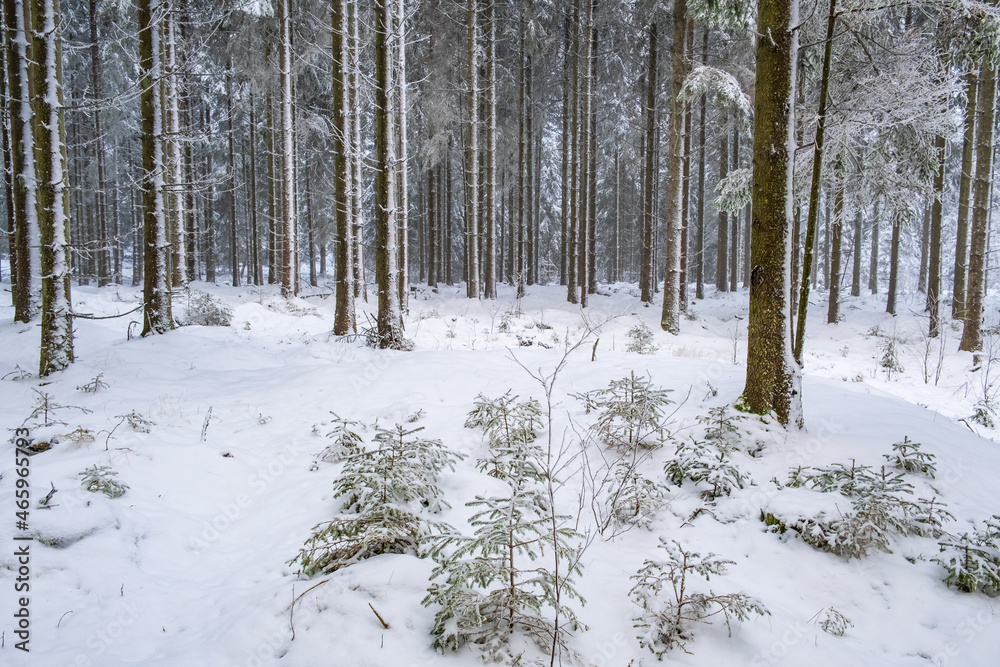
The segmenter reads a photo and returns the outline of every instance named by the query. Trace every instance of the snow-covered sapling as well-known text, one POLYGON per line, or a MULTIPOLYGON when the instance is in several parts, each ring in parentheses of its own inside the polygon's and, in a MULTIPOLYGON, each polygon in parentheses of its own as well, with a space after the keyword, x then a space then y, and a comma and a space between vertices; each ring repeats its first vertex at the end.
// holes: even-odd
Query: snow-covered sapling
POLYGON ((630 376, 610 382, 608 387, 583 393, 576 396, 583 402, 588 413, 597 412, 597 421, 589 428, 591 435, 608 447, 628 450, 658 448, 669 437, 668 426, 669 416, 666 412, 666 407, 674 402, 669 397, 671 391, 655 387, 649 377, 636 376, 633 371, 630 376))
POLYGON ((423 429, 409 429, 397 424, 393 429, 376 428, 373 449, 361 451, 346 458, 342 471, 334 483, 334 497, 342 500, 342 515, 317 525, 299 553, 289 564, 299 563, 301 575, 310 576, 322 572, 331 572, 366 558, 384 553, 411 553, 422 556, 433 552, 453 530, 446 524, 426 518, 425 512, 435 513, 447 506, 437 482, 440 474, 447 469, 453 470, 461 455, 447 450, 439 440, 409 437, 423 429))
POLYGON ((961 591, 971 593, 979 590, 993 594, 1000 592, 1000 515, 995 515, 983 522, 982 528, 974 528, 972 534, 965 533, 952 540, 939 543, 943 555, 933 560, 943 566, 949 574, 943 581, 950 587, 954 586, 961 591))
MULTIPOLYGON (((543 486, 511 488, 510 494, 500 497, 478 497, 467 506, 481 508, 469 521, 475 529, 473 537, 455 542, 459 545, 450 555, 437 554, 439 563, 423 605, 439 607, 432 630, 434 647, 439 650, 456 650, 466 645, 472 646, 487 659, 515 664, 519 654, 510 644, 515 635, 527 637, 543 651, 550 651, 554 640, 564 651, 566 631, 579 628, 575 615, 565 602, 571 599, 580 599, 573 586, 573 577, 581 573, 579 537, 570 527, 557 530, 557 561, 563 567, 555 571, 540 565, 539 557, 552 550, 551 515, 543 486), (557 610, 562 622, 558 631, 546 613, 546 609, 557 610), (561 594, 558 599, 555 594, 557 576, 561 594)), ((568 517, 556 517, 561 522, 568 517)))
POLYGON ((77 474, 82 478, 81 483, 86 490, 95 493, 101 493, 105 495, 109 498, 117 498, 125 494, 129 487, 128 485, 115 479, 118 473, 108 466, 99 466, 95 465, 77 474))
POLYGON ((103 373, 100 373, 85 384, 76 387, 77 390, 87 393, 96 393, 101 390, 109 388, 109 385, 103 381, 103 373))
POLYGON ((882 455, 885 459, 899 469, 909 473, 919 473, 934 479, 936 469, 934 462, 935 455, 920 451, 921 444, 912 441, 905 435, 903 441, 892 444, 893 454, 882 455))
POLYGON ((359 433, 365 426, 359 422, 344 419, 335 413, 331 412, 333 419, 329 422, 315 425, 312 430, 316 433, 326 430, 325 437, 332 441, 323 450, 316 455, 316 459, 311 466, 311 470, 317 470, 319 461, 328 462, 337 462, 347 457, 355 455, 361 452, 363 445, 363 440, 359 433))
POLYGON ((230 326, 232 318, 232 310, 220 301, 214 299, 207 293, 193 290, 189 290, 186 313, 183 317, 176 318, 179 324, 185 325, 218 326, 226 327, 230 326))
POLYGON ((707 415, 699 415, 696 420, 705 426, 705 438, 717 444, 722 448, 735 446, 738 442, 738 422, 745 420, 746 415, 730 413, 728 404, 710 408, 707 415))
POLYGON ((726 449, 709 443, 694 441, 690 443, 681 443, 677 446, 675 457, 665 465, 664 471, 668 480, 676 486, 682 485, 687 479, 701 486, 703 497, 710 502, 722 496, 728 496, 735 488, 743 488, 749 481, 748 477, 732 462, 726 449))
POLYGON ((626 337, 628 341, 626 351, 644 355, 653 354, 658 350, 658 346, 655 345, 653 331, 644 323, 639 323, 627 332, 626 337))
POLYGON ((660 546, 667 554, 663 561, 646 560, 644 566, 631 579, 635 582, 629 594, 630 599, 641 608, 640 614, 634 618, 640 644, 661 658, 670 649, 678 647, 687 652, 685 642, 692 640, 691 626, 696 623, 708 623, 711 617, 722 614, 731 637, 731 620, 747 621, 751 616, 769 615, 769 611, 761 602, 742 593, 717 594, 710 590, 706 592, 696 591, 693 579, 702 578, 708 581, 712 575, 724 575, 727 567, 735 562, 722 559, 711 553, 705 555, 685 550, 677 541, 662 539, 660 546))
POLYGON ((540 446, 534 443, 543 427, 541 405, 535 398, 521 401, 509 391, 499 397, 489 400, 481 394, 477 397, 474 408, 469 414, 465 423, 466 428, 482 428, 489 443, 489 457, 479 461, 479 469, 491 476, 514 485, 522 484, 527 480, 539 481, 544 477, 543 454, 540 446))

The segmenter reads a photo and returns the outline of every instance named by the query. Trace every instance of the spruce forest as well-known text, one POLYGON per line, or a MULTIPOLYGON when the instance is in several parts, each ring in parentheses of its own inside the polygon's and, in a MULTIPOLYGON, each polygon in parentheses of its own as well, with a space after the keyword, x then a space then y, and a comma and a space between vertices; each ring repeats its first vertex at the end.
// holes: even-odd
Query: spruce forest
POLYGON ((996 665, 1000 546, 1000 224, 994 224, 1000 3, 987 0, 2 0, 0 108, 4 192, 0 233, 0 418, 9 444, 0 455, 0 661, 9 665, 510 666, 982 666, 996 665))

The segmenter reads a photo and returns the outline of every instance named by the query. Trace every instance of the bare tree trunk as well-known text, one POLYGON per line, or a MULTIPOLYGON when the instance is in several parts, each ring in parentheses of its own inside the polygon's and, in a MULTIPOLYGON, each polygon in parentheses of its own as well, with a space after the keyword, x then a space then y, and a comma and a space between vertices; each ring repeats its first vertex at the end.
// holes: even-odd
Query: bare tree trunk
POLYGON ((861 279, 863 244, 863 209, 859 200, 856 204, 853 240, 853 254, 852 281, 851 294, 856 297, 860 296, 861 290, 861 279))
POLYGON ((374 8, 375 16, 375 113, 376 281, 378 293, 378 344, 380 348, 403 349, 408 347, 403 337, 401 309, 398 296, 396 235, 397 229, 396 184, 395 141, 392 68, 392 49, 390 43, 394 13, 393 4, 396 0, 376 0, 374 8))
POLYGON ((896 298, 898 289, 899 255, 901 240, 902 221, 897 211, 892 220, 892 234, 890 256, 890 271, 887 298, 887 305, 886 312, 893 315, 896 315, 896 298))
POLYGON ((347 5, 350 0, 332 0, 332 68, 334 164, 336 239, 336 300, 334 330, 335 335, 344 335, 356 330, 353 249, 354 236, 352 215, 353 173, 353 163, 351 134, 352 128, 351 116, 358 111, 351 108, 349 49, 350 36, 347 5))
POLYGON ((282 253, 280 269, 280 281, 282 297, 289 298, 298 294, 297 275, 298 258, 295 183, 295 160, 293 114, 293 95, 291 65, 291 18, 290 5, 293 0, 276 0, 276 15, 279 26, 280 125, 282 158, 282 174, 280 179, 282 203, 282 253))
MULTIPOLYGON (((739 259, 740 254, 739 211, 732 211, 730 218, 731 222, 729 252, 730 250, 729 265, 729 291, 734 292, 738 291, 739 259)), ((737 170, 740 165, 740 136, 738 123, 734 123, 732 151, 732 170, 737 170)))
POLYGON ((680 97, 686 73, 685 49, 687 0, 674 0, 673 16, 672 85, 670 113, 667 191, 666 251, 661 328, 665 331, 675 334, 680 332, 680 313, 681 233, 685 212, 683 208, 684 104, 680 97))
POLYGON ((927 309, 929 313, 929 337, 937 337, 939 330, 939 306, 941 279, 941 244, 944 190, 946 163, 946 138, 942 135, 938 135, 934 141, 938 152, 938 164, 934 181, 934 199, 932 204, 929 246, 927 298, 927 309))
POLYGON ((233 123, 234 110, 232 104, 232 63, 230 62, 227 71, 226 83, 227 87, 227 123, 229 188, 230 220, 230 263, 232 284, 234 287, 240 285, 240 275, 238 229, 236 197, 237 190, 236 181, 235 148, 235 141, 233 123))
POLYGON ((879 202, 876 198, 873 208, 871 231, 871 249, 869 273, 869 289, 872 295, 877 294, 878 289, 879 249, 879 235, 880 219, 879 202))
POLYGON ((485 216, 484 224, 485 232, 484 294, 486 299, 495 299, 497 295, 496 277, 497 207, 497 168, 496 77, 496 37, 495 0, 485 0, 484 20, 486 24, 486 99, 485 104, 486 116, 485 120, 486 132, 485 216))
POLYGON ((577 277, 579 285, 580 295, 579 302, 582 308, 588 306, 589 271, 589 241, 591 200, 593 196, 591 174, 592 162, 591 157, 592 83, 591 79, 592 61, 593 4, 591 0, 583 0, 586 4, 581 29, 582 65, 580 75, 582 79, 582 89, 579 107, 580 123, 579 145, 580 149, 580 196, 577 245, 578 251, 577 277))
POLYGON ((926 200, 924 204, 923 223, 920 232, 920 245, 921 249, 920 262, 918 281, 918 291, 926 294, 927 288, 927 278, 929 250, 929 239, 931 219, 931 203, 926 200))
POLYGON ((996 68, 985 64, 980 73, 980 93, 977 135, 976 176, 972 215, 970 255, 966 300, 966 318, 959 350, 978 352, 982 347, 981 330, 985 284, 984 280, 987 238, 987 231, 992 185, 993 149, 996 88, 996 68))
POLYGON ((657 25, 655 20, 650 23, 649 34, 649 50, 648 57, 646 102, 644 110, 646 117, 644 191, 643 201, 644 203, 642 237, 640 256, 640 281, 641 302, 652 303, 653 287, 652 283, 653 233, 656 222, 655 218, 657 190, 655 186, 657 180, 656 155, 655 149, 657 116, 656 109, 657 35, 657 25))
POLYGON ((398 241, 399 261, 399 299, 402 311, 408 312, 409 272, 409 230, 408 129, 407 116, 408 112, 406 66, 406 18, 404 8, 404 0, 395 0, 395 42, 396 63, 394 68, 398 95, 398 158, 397 162, 398 172, 397 182, 399 193, 398 202, 399 210, 398 214, 399 236, 398 241))
POLYGON ((836 324, 839 318, 842 248, 842 237, 845 203, 845 178, 842 157, 838 156, 835 168, 835 175, 834 214, 830 231, 830 241, 831 249, 830 254, 829 299, 827 322, 831 324, 836 324))
POLYGON ((36 183, 34 161, 29 152, 34 145, 32 97, 28 70, 30 57, 28 31, 30 26, 29 3, 19 0, 4 0, 4 16, 8 95, 8 109, 11 138, 13 178, 13 200, 8 202, 8 206, 13 208, 15 223, 15 260, 16 274, 12 278, 12 297, 15 310, 14 321, 28 323, 38 315, 41 295, 40 244, 36 204, 36 183))
POLYGON ((101 64, 96 15, 97 11, 97 0, 88 0, 88 10, 90 41, 91 71, 89 97, 94 106, 92 111, 94 139, 93 148, 97 166, 96 213, 98 221, 98 238, 99 244, 97 252, 98 266, 98 286, 106 286, 112 282, 111 250, 108 225, 107 188, 103 128, 101 120, 101 112, 98 102, 101 98, 101 87, 100 80, 101 64))
POLYGON ((965 319, 966 284, 968 265, 968 245, 970 206, 972 197, 972 184, 974 176, 975 128, 979 80, 977 72, 971 72, 967 75, 966 100, 962 160, 959 194, 954 272, 952 315, 953 319, 965 319))
MULTIPOLYGON (((728 226, 729 216, 726 211, 719 211, 716 256, 716 287, 718 292, 726 292, 728 288, 728 250, 729 234, 728 226)), ((729 168, 729 152, 728 131, 724 129, 720 133, 719 182, 723 181, 727 177, 729 168)), ((723 125, 728 125, 728 119, 723 125)))
MULTIPOLYGON (((696 255, 696 299, 705 299, 704 284, 705 208, 705 181, 706 153, 705 149, 706 131, 706 97, 704 93, 700 99, 699 122, 699 150, 697 222, 696 255)), ((709 33, 707 28, 703 31, 702 50, 702 63, 706 64, 707 60, 709 33)))
MULTIPOLYGON (((364 224, 362 202, 363 194, 361 140, 361 91, 360 46, 358 10, 358 2, 354 0, 348 2, 348 22, 350 34, 350 46, 348 51, 350 87, 350 128, 349 151, 351 166, 351 223, 353 242, 351 246, 352 260, 354 299, 361 298, 367 301, 367 285, 364 260, 364 224)), ((352 322, 356 316, 352 314, 352 322)))
POLYGON ((562 105, 561 126, 561 197, 560 220, 561 225, 560 248, 560 285, 567 285, 568 277, 572 269, 569 265, 569 237, 570 173, 571 109, 570 104, 572 44, 570 35, 571 27, 571 19, 567 17, 564 21, 564 45, 562 105))
POLYGON ((467 298, 479 299, 479 221, 478 217, 480 192, 479 173, 479 147, 478 143, 479 127, 478 111, 479 103, 478 80, 478 69, 477 0, 467 0, 467 88, 468 136, 466 150, 466 168, 465 183, 467 192, 466 199, 466 242, 467 298))

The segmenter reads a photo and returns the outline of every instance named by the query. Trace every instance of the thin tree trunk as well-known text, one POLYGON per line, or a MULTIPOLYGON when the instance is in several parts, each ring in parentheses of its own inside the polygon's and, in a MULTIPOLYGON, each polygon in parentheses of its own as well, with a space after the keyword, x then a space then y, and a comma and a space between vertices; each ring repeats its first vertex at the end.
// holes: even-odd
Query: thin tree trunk
POLYGON ((657 179, 655 144, 657 119, 656 107, 657 35, 657 25, 655 19, 649 26, 649 52, 648 57, 646 102, 644 110, 647 122, 645 143, 644 202, 642 239, 640 257, 640 282, 641 302, 651 304, 653 289, 652 281, 653 243, 653 232, 655 224, 655 200, 658 192, 655 186, 657 179))
MULTIPOLYGON (((362 120, 361 105, 360 39, 359 34, 358 4, 356 0, 348 1, 348 21, 350 34, 349 63, 350 89, 350 128, 349 153, 351 165, 351 227, 354 241, 351 245, 354 294, 355 299, 362 298, 367 302, 367 285, 364 260, 364 225, 362 201, 363 197, 361 139, 361 124, 362 120)), ((352 310, 352 324, 356 317, 352 310)))
POLYGON ((853 243, 853 255, 852 280, 851 295, 855 297, 860 296, 861 290, 861 282, 863 243, 863 213, 861 203, 856 203, 853 243))
POLYGON ((478 41, 477 28, 478 0, 467 0, 467 110, 468 116, 465 183, 466 187, 466 258, 467 298, 479 299, 479 221, 478 217, 480 201, 479 162, 479 148, 478 141, 479 129, 478 110, 479 104, 478 81, 478 41))
POLYGON ((879 249, 879 235, 880 219, 879 202, 876 198, 873 208, 871 231, 871 251, 869 273, 869 289, 872 295, 877 294, 878 289, 879 249))
POLYGON ((569 245, 570 241, 568 235, 570 184, 570 152, 571 110, 570 103, 572 44, 570 35, 571 25, 571 20, 567 17, 564 21, 562 112, 561 117, 561 196, 560 219, 560 285, 567 285, 568 277, 572 269, 569 265, 569 245))
POLYGON ((289 298, 298 294, 298 287, 296 278, 298 262, 295 184, 295 163, 293 109, 294 105, 291 66, 291 16, 290 5, 293 0, 276 0, 276 15, 279 27, 279 59, 280 95, 279 99, 282 160, 282 173, 280 181, 282 204, 282 252, 280 268, 280 282, 282 297, 289 298))
MULTIPOLYGON (((816 243, 825 132, 833 43, 837 14, 837 0, 830 0, 823 63, 817 125, 815 135, 811 185, 807 218, 805 246, 802 261, 802 278, 797 306, 796 330, 793 347, 794 358, 801 366, 810 288, 810 276, 815 283, 814 260, 814 248, 816 243)), ((755 136, 755 151, 760 139, 755 136)))
POLYGON ((236 180, 235 151, 235 141, 233 123, 234 110, 232 104, 232 65, 230 61, 226 79, 227 89, 227 127, 228 149, 229 194, 230 214, 230 262, 232 286, 239 286, 240 278, 237 211, 236 196, 237 191, 236 180))
POLYGON ((661 329, 677 335, 680 330, 680 318, 681 234, 685 212, 683 208, 684 116, 684 105, 681 94, 686 73, 686 55, 685 40, 687 32, 687 0, 674 0, 673 11, 672 86, 670 101, 667 194, 667 212, 665 245, 666 249, 661 329))
POLYGON ((845 212, 845 178, 842 157, 838 156, 835 168, 835 177, 834 212, 830 232, 830 270, 828 288, 828 295, 829 299, 827 320, 828 324, 836 324, 839 317, 843 224, 845 212))
POLYGON ((409 276, 409 231, 408 128, 407 117, 408 111, 406 65, 406 18, 404 8, 404 0, 395 0, 396 56, 395 72, 396 83, 398 91, 398 158, 397 162, 398 172, 397 183, 399 192, 398 203, 398 223, 399 227, 398 248, 399 253, 398 266, 399 301, 403 312, 408 312, 409 276))
MULTIPOLYGON (((718 292, 726 292, 728 288, 728 259, 729 251, 728 247, 729 237, 729 232, 728 228, 729 216, 727 212, 721 210, 718 217, 716 264, 716 287, 718 292)), ((720 133, 719 182, 723 181, 727 177, 729 169, 729 150, 728 131, 723 129, 720 133)), ((728 125, 728 116, 723 126, 728 125)))
MULTIPOLYGON (((696 299, 705 299, 704 284, 705 209, 706 133, 706 97, 704 93, 700 99, 699 122, 699 149, 697 223, 696 254, 696 299)), ((703 31, 702 50, 702 64, 707 63, 709 32, 707 28, 703 31)))
MULTIPOLYGON (((740 252, 739 211, 733 211, 730 216, 731 225, 730 229, 729 260, 729 291, 734 292, 738 291, 739 261, 740 252)), ((734 122, 732 158, 732 167, 734 171, 740 167, 740 136, 738 124, 734 122)))
POLYGON ((934 181, 934 199, 932 205, 929 247, 927 296, 927 309, 929 313, 929 337, 937 337, 939 330, 939 307, 941 280, 941 245, 944 189, 945 183, 946 159, 946 138, 942 135, 938 135, 935 140, 935 146, 938 152, 938 164, 934 181))
POLYGON ((921 250, 918 280, 918 291, 926 294, 927 290, 927 280, 929 249, 929 240, 931 221, 931 203, 926 200, 924 204, 923 221, 920 233, 920 246, 921 250))
POLYGON ((894 217, 892 223, 892 234, 890 256, 890 270, 887 299, 887 305, 886 312, 893 315, 896 315, 896 299, 898 288, 899 260, 899 256, 901 241, 902 221, 897 213, 894 217))
POLYGON ((485 231, 484 296, 488 299, 495 299, 497 295, 496 247, 497 243, 497 172, 496 65, 496 39, 495 0, 485 0, 484 20, 486 25, 486 99, 485 104, 486 116, 485 120, 486 132, 485 216, 484 224, 485 231))
POLYGON ((952 318, 957 319, 965 319, 965 310, 966 284, 968 265, 968 244, 970 207, 972 196, 972 185, 974 177, 975 129, 979 80, 977 72, 971 72, 967 75, 966 100, 966 112, 964 126, 963 146, 957 220, 953 291, 952 318))

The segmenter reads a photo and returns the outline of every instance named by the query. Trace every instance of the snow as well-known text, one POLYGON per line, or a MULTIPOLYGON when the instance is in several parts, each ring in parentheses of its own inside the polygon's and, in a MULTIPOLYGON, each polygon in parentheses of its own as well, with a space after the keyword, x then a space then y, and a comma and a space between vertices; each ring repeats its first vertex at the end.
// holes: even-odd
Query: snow
MULTIPOLYGON (((235 288, 194 283, 233 310, 231 327, 182 327, 159 337, 126 340, 127 319, 77 321, 77 362, 42 385, 34 378, 0 380, 0 421, 10 429, 20 425, 34 408, 37 388, 65 407, 54 415, 67 424, 34 429, 36 439, 52 438, 52 449, 31 457, 31 654, 13 650, 14 522, 14 455, 10 446, 0 460, 1 603, 4 665, 449 665, 471 667, 481 663, 469 649, 443 656, 430 649, 434 609, 421 607, 434 563, 407 555, 380 556, 325 576, 301 581, 289 564, 315 524, 337 512, 331 484, 341 464, 310 465, 328 441, 312 429, 336 413, 343 418, 390 426, 423 409, 422 432, 468 457, 440 482, 451 508, 439 517, 469 535, 467 500, 501 485, 475 469, 475 460, 488 452, 482 433, 462 426, 477 394, 545 398, 540 385, 516 363, 548 374, 561 358, 563 340, 579 336, 583 318, 559 286, 532 287, 519 305, 506 285, 496 301, 466 300, 463 287, 422 288, 410 302, 406 335, 416 343, 414 352, 376 350, 332 336, 333 296, 281 300, 276 286, 235 288), (129 490, 116 500, 82 489, 78 473, 94 465, 111 465, 129 490), (148 434, 133 430, 119 416, 134 411, 156 422, 148 434), (91 394, 76 389, 99 375, 108 387, 91 394), (53 484, 57 491, 48 510, 35 507, 53 484), (93 442, 66 437, 79 427, 91 430, 93 442), (383 629, 369 604, 390 624, 383 629)), ((845 323, 825 325, 822 295, 813 295, 802 382, 805 431, 786 431, 772 419, 749 418, 738 423, 742 443, 765 445, 757 458, 736 451, 731 458, 755 483, 706 507, 693 483, 671 489, 650 530, 637 528, 608 542, 597 535, 583 557, 584 572, 575 585, 589 604, 573 607, 587 628, 569 640, 586 665, 653 665, 656 659, 636 641, 629 579, 648 559, 660 559, 659 537, 736 562, 726 574, 696 585, 719 593, 744 592, 766 604, 771 616, 734 625, 731 639, 720 621, 694 627, 687 654, 674 650, 665 659, 677 665, 994 665, 999 644, 993 599, 946 588, 933 538, 895 538, 892 551, 848 561, 764 529, 759 512, 836 512, 835 495, 781 487, 791 467, 839 463, 881 466, 892 445, 907 435, 937 457, 937 478, 912 480, 919 496, 936 491, 956 518, 953 534, 1000 511, 998 433, 969 421, 980 380, 969 373, 971 354, 956 352, 958 332, 948 326, 941 380, 923 383, 922 295, 903 296, 898 318, 885 315, 882 297, 844 298, 845 323), (877 365, 881 338, 865 335, 875 325, 909 340, 900 346, 903 370, 889 379, 877 365), (817 624, 832 607, 852 621, 844 637, 828 635, 817 624)), ((555 383, 554 441, 576 446, 576 431, 594 419, 571 394, 601 388, 633 370, 669 390, 679 406, 670 429, 681 439, 703 433, 695 417, 736 400, 745 380, 746 290, 692 302, 677 337, 659 331, 658 309, 641 307, 634 286, 616 284, 591 297, 586 320, 602 324, 593 362, 591 341, 574 352, 555 383), (653 330, 659 350, 650 356, 625 352, 627 332, 641 321, 653 330)), ((37 328, 12 322, 12 307, 0 306, 0 374, 37 365, 37 328)), ((75 287, 75 311, 105 315, 128 311, 142 300, 135 288, 75 287)), ((569 472, 556 496, 561 511, 576 514, 580 477, 569 472)), ((642 471, 659 481, 673 449, 655 450, 642 471)), ((580 515, 581 530, 594 523, 587 508, 580 515)), ((183 314, 187 301, 179 296, 173 310, 183 314)))

